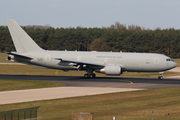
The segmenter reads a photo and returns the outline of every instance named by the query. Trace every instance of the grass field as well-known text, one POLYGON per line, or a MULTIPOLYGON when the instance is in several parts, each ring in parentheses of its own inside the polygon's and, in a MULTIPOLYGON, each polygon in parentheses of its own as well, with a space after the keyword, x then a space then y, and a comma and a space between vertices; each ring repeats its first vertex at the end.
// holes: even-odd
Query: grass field
POLYGON ((52 82, 35 81, 15 80, 6 80, 0 79, 0 91, 16 90, 29 89, 40 88, 55 87, 59 87, 64 85, 64 84, 52 82))
POLYGON ((108 94, 89 96, 69 98, 52 100, 46 100, 34 102, 20 103, 4 105, 0 105, 0 111, 4 111, 8 110, 26 108, 30 107, 41 106, 38 110, 38 120, 71 120, 71 114, 77 112, 88 112, 93 113, 93 120, 111 120, 113 116, 117 116, 117 120, 151 120, 152 110, 154 110, 154 120, 167 120, 167 114, 170 113, 170 120, 180 120, 180 88, 163 88, 161 89, 152 89, 139 91, 127 92, 108 94))
POLYGON ((8 54, 2 53, 0 53, 0 63, 8 63, 9 62, 10 64, 10 61, 6 60, 6 59, 8 56, 8 54))

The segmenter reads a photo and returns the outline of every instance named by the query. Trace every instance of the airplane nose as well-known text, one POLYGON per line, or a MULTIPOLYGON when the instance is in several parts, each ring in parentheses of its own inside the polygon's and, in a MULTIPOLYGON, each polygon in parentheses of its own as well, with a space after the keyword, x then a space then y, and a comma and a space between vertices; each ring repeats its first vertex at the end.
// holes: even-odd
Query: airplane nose
POLYGON ((175 62, 173 62, 173 67, 174 69, 177 65, 177 63, 175 62))
POLYGON ((177 64, 175 61, 175 66, 176 68, 177 64))

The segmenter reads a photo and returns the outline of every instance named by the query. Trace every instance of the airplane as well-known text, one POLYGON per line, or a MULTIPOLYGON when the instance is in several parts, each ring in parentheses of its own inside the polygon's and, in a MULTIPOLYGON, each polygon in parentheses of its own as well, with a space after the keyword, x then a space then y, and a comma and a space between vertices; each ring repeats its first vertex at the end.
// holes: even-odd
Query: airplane
POLYGON ((12 39, 15 46, 16 52, 11 51, 6 53, 10 55, 8 56, 7 60, 22 63, 31 65, 45 68, 56 69, 65 71, 74 70, 83 70, 87 72, 88 73, 83 76, 86 78, 93 78, 97 75, 95 75, 94 71, 96 72, 103 73, 107 75, 114 75, 118 76, 122 74, 127 71, 128 72, 160 72, 158 79, 163 79, 162 72, 163 71, 169 70, 176 67, 178 65, 171 58, 162 54, 152 53, 144 53, 122 52, 108 52, 86 51, 61 51, 45 50, 38 46, 30 36, 17 24, 15 20, 11 19, 7 19, 6 21, 12 39))

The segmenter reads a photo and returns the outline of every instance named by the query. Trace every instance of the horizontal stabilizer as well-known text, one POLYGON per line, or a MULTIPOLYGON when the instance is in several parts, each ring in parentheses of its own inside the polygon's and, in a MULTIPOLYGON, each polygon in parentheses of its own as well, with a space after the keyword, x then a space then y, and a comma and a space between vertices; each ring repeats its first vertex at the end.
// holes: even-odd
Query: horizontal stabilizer
POLYGON ((29 60, 33 59, 33 58, 20 54, 16 52, 6 52, 7 54, 16 56, 21 57, 27 59, 31 59, 29 60))

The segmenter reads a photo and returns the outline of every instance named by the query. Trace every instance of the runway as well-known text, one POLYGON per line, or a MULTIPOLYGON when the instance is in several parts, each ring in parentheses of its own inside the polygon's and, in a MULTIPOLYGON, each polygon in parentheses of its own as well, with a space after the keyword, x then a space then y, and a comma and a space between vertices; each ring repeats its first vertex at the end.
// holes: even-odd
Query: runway
POLYGON ((158 88, 175 87, 180 87, 180 80, 178 79, 169 79, 171 78, 161 80, 154 78, 141 78, 119 77, 97 77, 93 79, 89 79, 79 76, 49 76, 27 75, 0 75, 0 79, 4 79, 25 80, 46 81, 59 82, 65 84, 63 87, 47 88, 36 89, 24 90, 6 91, 0 92, 0 104, 7 104, 20 102, 24 102, 41 100, 45 100, 61 98, 73 97, 80 96, 91 95, 108 93, 119 92, 132 91, 150 89, 158 88))
POLYGON ((49 76, 31 75, 4 75, 0 74, 0 79, 6 79, 23 80, 27 80, 44 81, 48 81, 57 82, 65 84, 65 86, 78 87, 107 87, 122 88, 126 88, 145 89, 161 88, 174 87, 180 87, 180 75, 179 78, 171 79, 174 77, 168 77, 161 80, 160 80, 156 78, 144 78, 126 77, 98 77, 91 79, 90 78, 88 79, 81 76, 49 76))

